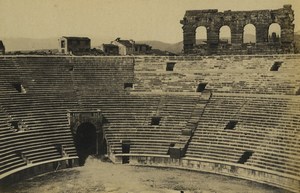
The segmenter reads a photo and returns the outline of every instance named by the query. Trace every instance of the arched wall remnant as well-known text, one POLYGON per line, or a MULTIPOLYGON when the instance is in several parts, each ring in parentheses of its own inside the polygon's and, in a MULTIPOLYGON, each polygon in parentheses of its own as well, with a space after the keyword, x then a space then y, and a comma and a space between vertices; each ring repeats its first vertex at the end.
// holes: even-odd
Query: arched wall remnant
POLYGON ((294 12, 291 5, 284 5, 283 8, 272 10, 239 11, 232 11, 230 10, 219 13, 217 9, 201 10, 187 10, 184 17, 180 22, 183 26, 183 35, 184 53, 189 54, 205 53, 206 54, 249 54, 249 49, 251 49, 251 53, 263 53, 267 54, 282 53, 294 53, 294 12), (243 39, 244 27, 248 24, 253 24, 256 29, 256 44, 251 46, 243 44, 243 39), (281 30, 280 44, 275 44, 269 41, 269 33, 268 35, 269 26, 273 23, 280 24, 281 30), (196 29, 200 26, 204 26, 207 30, 207 44, 205 48, 196 46, 196 29), (224 50, 224 45, 220 46, 220 28, 223 26, 228 26, 231 31, 231 42, 224 50))

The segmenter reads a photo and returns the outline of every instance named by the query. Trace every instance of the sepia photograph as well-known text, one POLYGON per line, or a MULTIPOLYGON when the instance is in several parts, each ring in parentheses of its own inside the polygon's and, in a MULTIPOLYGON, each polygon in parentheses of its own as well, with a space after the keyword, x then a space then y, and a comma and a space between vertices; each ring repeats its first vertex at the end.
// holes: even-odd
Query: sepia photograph
POLYGON ((0 0, 0 193, 300 193, 300 0, 0 0))

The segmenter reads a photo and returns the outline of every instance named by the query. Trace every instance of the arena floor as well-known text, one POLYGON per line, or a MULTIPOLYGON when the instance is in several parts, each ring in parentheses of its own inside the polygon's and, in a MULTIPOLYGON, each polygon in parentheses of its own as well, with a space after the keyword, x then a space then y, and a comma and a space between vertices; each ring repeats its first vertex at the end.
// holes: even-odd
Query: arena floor
POLYGON ((85 166, 61 171, 54 173, 46 174, 24 181, 1 190, 0 193, 95 193, 99 192, 120 193, 179 193, 184 190, 184 193, 275 193, 284 193, 288 191, 260 184, 239 179, 212 174, 170 169, 161 169, 149 167, 138 167, 127 165, 121 165, 104 162, 94 158, 89 157, 86 162, 85 166))

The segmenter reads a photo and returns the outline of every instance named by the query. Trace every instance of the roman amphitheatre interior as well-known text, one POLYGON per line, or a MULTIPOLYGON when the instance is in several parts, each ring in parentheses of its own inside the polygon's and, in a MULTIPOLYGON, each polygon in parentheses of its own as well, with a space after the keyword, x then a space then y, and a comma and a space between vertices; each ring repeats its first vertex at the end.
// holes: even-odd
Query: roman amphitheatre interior
POLYGON ((295 34, 294 7, 288 3, 276 9, 268 9, 245 11, 220 11, 216 9, 208 9, 186 10, 178 21, 182 28, 182 51, 178 53, 155 49, 155 46, 118 38, 98 49, 91 49, 91 41, 88 37, 62 36, 58 40, 58 50, 24 52, 5 50, 7 46, 6 41, 0 42, 0 192, 54 192, 58 192, 166 193, 281 192, 300 192, 300 67, 300 61, 295 34), (245 30, 249 26, 255 28, 255 39, 245 43, 245 30), (206 31, 205 40, 199 41, 195 34, 200 27, 206 31), (231 38, 225 39, 220 38, 223 26, 229 29, 231 38), (270 26, 275 24, 279 26, 279 33, 269 33, 270 26))

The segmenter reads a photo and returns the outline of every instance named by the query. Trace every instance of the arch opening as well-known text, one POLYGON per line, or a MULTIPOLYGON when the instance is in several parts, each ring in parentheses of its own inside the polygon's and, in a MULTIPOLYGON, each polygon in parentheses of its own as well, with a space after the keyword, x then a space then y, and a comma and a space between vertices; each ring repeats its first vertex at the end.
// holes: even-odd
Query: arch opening
POLYGON ((219 31, 219 42, 222 44, 231 44, 231 31, 230 27, 226 25, 227 26, 222 26, 219 31))
POLYGON ((252 24, 248 24, 244 27, 243 38, 243 43, 256 43, 256 27, 252 24))
POLYGON ((277 23, 273 23, 269 26, 268 35, 268 41, 272 43, 277 43, 281 41, 281 26, 277 23))
POLYGON ((79 158, 79 165, 82 166, 84 165, 85 161, 89 155, 96 154, 97 138, 96 128, 92 123, 86 122, 81 124, 80 124, 77 129, 76 134, 74 138, 75 144, 79 158))
POLYGON ((202 26, 199 26, 196 30, 196 45, 205 45, 207 41, 207 31, 206 27, 202 26))

